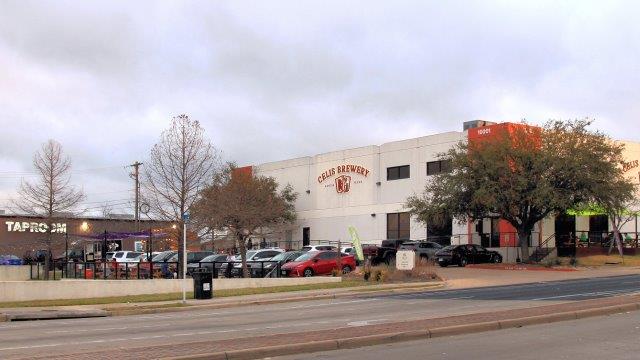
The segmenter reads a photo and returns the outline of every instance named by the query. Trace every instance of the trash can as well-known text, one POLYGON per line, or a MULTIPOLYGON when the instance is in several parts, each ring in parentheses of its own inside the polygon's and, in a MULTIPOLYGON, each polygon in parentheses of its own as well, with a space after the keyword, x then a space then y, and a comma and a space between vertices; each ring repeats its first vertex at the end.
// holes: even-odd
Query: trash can
POLYGON ((212 275, 211 271, 207 268, 195 268, 191 273, 194 283, 194 299, 211 299, 213 294, 212 283, 212 275))

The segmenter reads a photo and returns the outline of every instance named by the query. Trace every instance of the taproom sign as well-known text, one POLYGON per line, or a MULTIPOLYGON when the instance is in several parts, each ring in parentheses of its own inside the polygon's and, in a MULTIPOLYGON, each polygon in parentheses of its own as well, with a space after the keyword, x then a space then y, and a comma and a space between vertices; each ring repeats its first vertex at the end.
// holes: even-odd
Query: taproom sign
POLYGON ((346 193, 350 191, 352 184, 357 184, 362 183, 362 180, 355 178, 352 182, 352 175, 367 178, 370 172, 367 168, 359 165, 349 164, 342 164, 328 169, 318 176, 317 180, 319 184, 324 183, 326 187, 335 187, 337 193, 346 193), (334 178, 333 183, 325 183, 327 180, 334 178))
MULTIPOLYGON (((31 222, 9 221, 5 222, 8 232, 26 232, 45 233, 49 231, 49 226, 45 223, 31 222)), ((66 223, 51 223, 51 233, 66 233, 66 223)))

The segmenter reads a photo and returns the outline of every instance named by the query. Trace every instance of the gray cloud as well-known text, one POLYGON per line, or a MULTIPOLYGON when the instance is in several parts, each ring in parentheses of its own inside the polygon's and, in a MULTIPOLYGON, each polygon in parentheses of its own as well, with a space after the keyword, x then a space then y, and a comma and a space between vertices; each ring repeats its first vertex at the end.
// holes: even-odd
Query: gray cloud
POLYGON ((640 27, 634 17, 640 7, 631 1, 505 2, 501 1, 399 2, 298 2, 294 1, 212 2, 137 1, 133 2, 48 2, 4 1, 0 6, 0 103, 3 134, 0 152, 0 200, 13 196, 17 181, 16 171, 29 171, 32 154, 48 137, 61 141, 77 169, 114 166, 110 169, 74 173, 74 180, 85 188, 92 203, 122 198, 132 186, 123 165, 144 159, 171 117, 184 112, 201 121, 226 158, 244 165, 460 129, 463 121, 476 118, 513 122, 523 118, 538 124, 549 118, 595 117, 597 127, 617 138, 640 140, 627 130, 637 124, 640 71, 640 27))

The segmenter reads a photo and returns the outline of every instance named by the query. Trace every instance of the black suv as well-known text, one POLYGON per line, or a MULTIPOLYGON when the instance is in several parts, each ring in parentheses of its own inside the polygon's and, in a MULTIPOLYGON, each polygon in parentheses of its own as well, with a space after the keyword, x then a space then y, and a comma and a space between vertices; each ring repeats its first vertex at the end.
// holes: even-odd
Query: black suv
POLYGON ((468 264, 489 263, 502 263, 502 255, 495 251, 488 250, 481 246, 474 244, 467 244, 463 245, 450 245, 435 253, 438 263, 441 267, 445 267, 449 265, 458 265, 462 268, 468 264))

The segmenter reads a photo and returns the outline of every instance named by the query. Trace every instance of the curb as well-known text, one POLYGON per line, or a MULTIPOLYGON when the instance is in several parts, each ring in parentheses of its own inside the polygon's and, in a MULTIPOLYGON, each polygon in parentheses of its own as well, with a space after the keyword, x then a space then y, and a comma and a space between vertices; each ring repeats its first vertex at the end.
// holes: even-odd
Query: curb
POLYGON ((39 320, 73 319, 80 318, 88 318, 105 317, 109 316, 107 312, 103 310, 90 310, 82 311, 60 310, 45 311, 39 310, 41 311, 34 311, 30 312, 28 311, 16 313, 0 313, 0 322, 28 321, 39 320))
POLYGON ((525 326, 558 322, 613 314, 640 310, 640 303, 632 303, 630 304, 608 306, 597 308, 566 312, 554 313, 536 316, 518 318, 496 321, 483 322, 420 330, 381 334, 333 340, 327 340, 293 344, 209 353, 163 358, 163 360, 184 360, 188 359, 195 360, 206 359, 219 360, 246 360, 277 356, 356 348, 376 345, 466 334, 521 327, 525 326))
POLYGON ((496 270, 519 271, 541 271, 564 272, 570 272, 581 271, 574 268, 550 268, 534 266, 520 265, 511 265, 507 264, 499 266, 487 265, 480 265, 472 264, 468 266, 469 268, 487 270, 496 270))
POLYGON ((402 291, 411 292, 429 290, 442 288, 446 285, 443 282, 431 285, 425 285, 418 287, 411 287, 407 286, 388 289, 371 290, 346 293, 313 295, 261 300, 254 300, 216 304, 196 305, 191 305, 179 307, 154 308, 126 309, 117 309, 105 310, 109 316, 117 316, 138 315, 155 314, 207 309, 218 309, 242 306, 278 304, 295 301, 305 301, 331 299, 358 296, 381 293, 390 293, 402 291))

